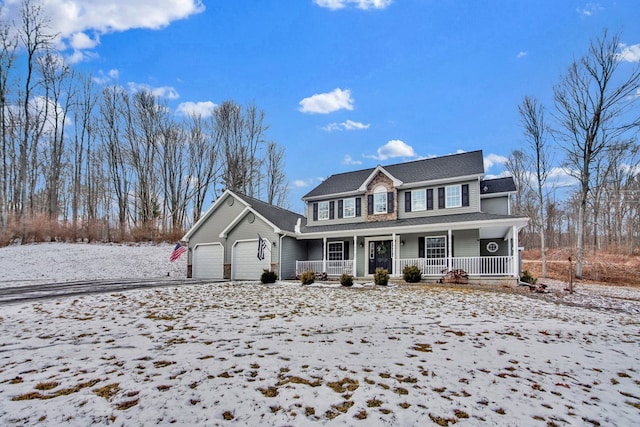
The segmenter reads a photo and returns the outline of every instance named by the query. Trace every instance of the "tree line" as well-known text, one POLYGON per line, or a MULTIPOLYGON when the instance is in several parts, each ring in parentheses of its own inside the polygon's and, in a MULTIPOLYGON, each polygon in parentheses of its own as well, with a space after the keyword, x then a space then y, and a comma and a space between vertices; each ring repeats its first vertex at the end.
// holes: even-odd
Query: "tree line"
POLYGON ((582 278, 586 252, 605 250, 630 254, 637 253, 640 243, 640 149, 637 138, 640 125, 640 59, 626 57, 618 34, 611 35, 605 30, 602 35, 593 39, 585 54, 571 63, 561 81, 553 87, 553 106, 545 107, 534 96, 526 96, 518 107, 525 141, 521 149, 511 153, 507 166, 520 190, 515 199, 515 212, 531 217, 528 228, 523 232, 523 243, 530 248, 540 248, 542 256, 542 274, 546 276, 546 257, 548 248, 570 248, 576 263, 576 277, 582 278), (558 172, 572 177, 575 183, 568 189, 559 188, 555 180, 558 172))
POLYGON ((205 114, 175 115, 163 100, 148 91, 131 92, 118 85, 100 87, 90 75, 84 75, 65 62, 61 53, 55 49, 55 38, 37 0, 24 0, 18 22, 0 22, 0 237, 0 242, 52 239, 84 239, 108 241, 141 240, 179 237, 189 225, 195 223, 211 201, 226 188, 286 208, 288 188, 284 173, 284 152, 282 147, 268 139, 265 112, 253 104, 243 106, 233 101, 226 101, 205 114))

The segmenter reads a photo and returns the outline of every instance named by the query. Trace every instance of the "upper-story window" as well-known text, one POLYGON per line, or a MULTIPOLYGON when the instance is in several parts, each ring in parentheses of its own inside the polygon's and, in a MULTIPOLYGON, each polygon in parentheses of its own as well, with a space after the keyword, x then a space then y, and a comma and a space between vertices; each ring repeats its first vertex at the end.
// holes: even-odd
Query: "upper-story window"
POLYGON ((328 220, 329 218, 329 203, 328 201, 326 202, 319 202, 318 205, 318 220, 328 220))
POLYGON ((346 218, 352 218, 356 216, 356 203, 355 198, 351 198, 349 199, 344 199, 343 204, 343 217, 346 218))
POLYGON ((422 211, 426 210, 426 192, 425 188, 420 190, 411 190, 411 211, 422 211))
POLYGON ((386 188, 382 186, 379 186, 375 188, 373 196, 374 200, 374 209, 373 214, 387 214, 387 192, 386 188))
POLYGON ((445 207, 448 208, 462 207, 462 192, 461 185, 455 185, 451 186, 446 186, 446 195, 445 200, 446 202, 445 207))

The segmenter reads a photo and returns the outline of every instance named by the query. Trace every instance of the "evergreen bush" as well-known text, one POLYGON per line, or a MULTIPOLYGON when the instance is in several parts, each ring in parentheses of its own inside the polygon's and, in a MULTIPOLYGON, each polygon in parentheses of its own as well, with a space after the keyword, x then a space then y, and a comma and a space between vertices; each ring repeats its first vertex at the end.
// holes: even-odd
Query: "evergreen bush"
POLYGON ((265 269, 264 269, 260 279, 262 284, 269 284, 274 283, 277 279, 277 275, 275 272, 265 269))
POLYGON ((350 275, 346 273, 343 273, 340 278, 340 282, 342 286, 346 286, 349 287, 353 285, 353 276, 350 275))
POLYGON ((381 268, 377 268, 374 275, 374 282, 376 285, 385 286, 388 284, 389 278, 388 270, 381 268))
POLYGON ((411 265, 413 266, 405 266, 403 269, 403 277, 406 282, 411 283, 415 283, 420 282, 422 276, 422 272, 421 271, 416 265, 411 265))
POLYGON ((301 274, 300 279, 302 284, 304 285, 308 285, 314 283, 315 279, 315 272, 313 271, 306 271, 301 274))

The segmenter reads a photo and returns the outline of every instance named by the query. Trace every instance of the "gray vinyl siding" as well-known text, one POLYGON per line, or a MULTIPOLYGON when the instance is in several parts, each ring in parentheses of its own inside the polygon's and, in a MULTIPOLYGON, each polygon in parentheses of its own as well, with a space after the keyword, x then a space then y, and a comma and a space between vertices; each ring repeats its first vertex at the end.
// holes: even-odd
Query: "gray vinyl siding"
MULTIPOLYGON (((221 232, 239 215, 246 206, 238 200, 234 200, 233 206, 228 206, 227 199, 233 196, 227 196, 226 200, 221 200, 216 209, 199 227, 189 239, 189 248, 192 249, 196 244, 203 243, 221 242, 224 246, 224 240, 219 237, 221 232)), ((191 253, 192 251, 190 249, 188 263, 192 264, 191 253)), ((225 256, 225 264, 231 260, 225 256)))
POLYGON ((306 210, 307 226, 319 226, 339 224, 359 223, 364 221, 366 214, 366 196, 361 196, 343 197, 318 201, 313 201, 308 203, 306 210), (356 216, 351 218, 338 218, 338 205, 340 200, 350 199, 352 198, 356 199, 360 197, 361 203, 361 211, 360 216, 356 216), (314 220, 314 204, 323 202, 334 202, 334 219, 318 220, 314 220))
POLYGON ((478 240, 479 238, 479 230, 475 229, 470 230, 457 230, 453 232, 454 253, 453 256, 458 257, 475 257, 480 255, 478 240))
POLYGON ((281 273, 281 279, 285 280, 288 279, 294 279, 296 275, 295 269, 297 260, 306 260, 307 252, 307 245, 305 241, 298 241, 291 237, 284 237, 282 240, 281 254, 282 260, 280 264, 281 273))
POLYGON ((273 230, 274 229, 255 215, 252 223, 249 218, 254 214, 248 212, 229 232, 227 236, 227 243, 225 249, 225 258, 228 262, 232 262, 231 256, 235 242, 243 240, 256 240, 256 257, 257 255, 257 244, 258 234, 271 245, 266 249, 271 255, 271 263, 279 263, 279 252, 277 248, 279 237, 273 230), (275 241, 276 246, 273 245, 275 241))
POLYGON ((502 197, 486 198, 481 199, 481 211, 486 213, 501 214, 508 215, 509 213, 508 209, 509 201, 507 196, 502 197))
POLYGON ((398 192, 398 218, 401 219, 431 216, 439 216, 449 214, 455 214, 475 212, 480 211, 480 197, 478 182, 477 180, 473 180, 456 183, 452 183, 418 188, 405 189, 398 192), (469 184, 469 206, 463 206, 456 208, 448 208, 440 209, 438 203, 438 188, 454 185, 464 185, 469 184), (420 189, 433 189, 433 210, 414 211, 408 212, 405 209, 405 193, 420 189))

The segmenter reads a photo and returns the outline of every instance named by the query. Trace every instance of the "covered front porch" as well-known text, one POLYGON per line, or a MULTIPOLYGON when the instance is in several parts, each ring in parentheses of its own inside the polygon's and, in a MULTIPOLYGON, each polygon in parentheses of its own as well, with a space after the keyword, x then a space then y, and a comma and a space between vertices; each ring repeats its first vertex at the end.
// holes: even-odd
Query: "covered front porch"
POLYGON ((424 279, 438 279, 451 270, 463 270, 471 278, 485 278, 489 277, 518 278, 520 273, 520 260, 518 248, 518 227, 514 225, 509 227, 499 226, 470 229, 458 228, 450 228, 446 230, 409 230, 387 234, 356 234, 348 237, 337 235, 305 240, 307 259, 297 259, 295 267, 296 277, 307 271, 312 271, 319 275, 325 274, 331 278, 338 278, 344 273, 357 277, 372 277, 378 267, 386 269, 392 277, 400 278, 406 266, 418 266, 424 279))

